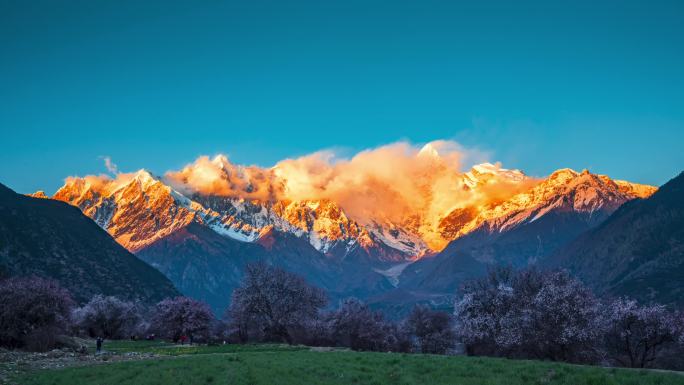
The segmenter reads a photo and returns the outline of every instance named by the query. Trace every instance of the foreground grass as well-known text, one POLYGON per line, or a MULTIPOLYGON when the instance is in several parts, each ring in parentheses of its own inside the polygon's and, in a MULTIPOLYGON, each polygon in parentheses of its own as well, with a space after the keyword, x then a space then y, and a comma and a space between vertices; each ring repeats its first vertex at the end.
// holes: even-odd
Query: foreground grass
POLYGON ((124 353, 128 351, 151 352, 164 356, 160 359, 34 372, 17 379, 17 383, 29 385, 50 385, 95 384, 100 385, 131 384, 140 385, 163 384, 167 385, 226 384, 424 384, 501 385, 536 384, 599 385, 655 385, 684 384, 684 375, 637 370, 589 367, 530 361, 521 361, 487 358, 378 353, 367 353, 340 351, 316 352, 304 347, 294 347, 275 345, 238 345, 181 347, 162 342, 123 342, 105 344, 108 350, 124 353))

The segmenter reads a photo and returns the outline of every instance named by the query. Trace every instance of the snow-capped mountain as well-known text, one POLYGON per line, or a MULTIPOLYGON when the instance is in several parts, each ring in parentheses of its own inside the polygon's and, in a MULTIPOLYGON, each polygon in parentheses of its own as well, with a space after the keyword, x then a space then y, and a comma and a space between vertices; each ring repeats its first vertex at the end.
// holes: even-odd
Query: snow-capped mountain
POLYGON ((684 223, 684 171, 662 186, 650 198, 630 202, 622 206, 609 218, 599 226, 583 234, 548 258, 546 262, 547 266, 565 268, 582 280, 598 294, 608 294, 614 296, 628 296, 642 301, 681 306, 684 302, 684 223))
POLYGON ((552 210, 570 210, 591 217, 597 213, 611 212, 627 200, 652 194, 656 188, 622 181, 614 181, 605 176, 565 169, 556 171, 544 181, 538 182, 517 170, 510 170, 488 163, 475 166, 462 176, 462 188, 473 190, 498 187, 504 184, 523 187, 534 186, 504 201, 468 202, 445 213, 433 230, 418 214, 406 213, 404 220, 399 223, 380 217, 363 224, 349 217, 338 204, 330 200, 278 201, 263 201, 196 193, 186 196, 143 169, 125 178, 110 179, 70 178, 52 197, 77 206, 111 234, 120 244, 135 252, 192 222, 204 224, 221 235, 245 242, 255 242, 262 232, 270 228, 306 239, 315 249, 325 254, 333 252, 340 258, 355 248, 362 248, 371 254, 382 248, 380 262, 403 262, 412 260, 433 252, 427 245, 426 238, 436 232, 446 243, 479 229, 485 229, 489 232, 502 232, 524 223, 533 222, 552 210))
POLYGON ((96 183, 86 178, 72 178, 52 197, 79 207, 84 213, 105 229, 122 245, 131 251, 135 252, 195 220, 202 221, 208 213, 203 207, 191 201, 153 177, 149 172, 142 170, 137 172, 124 184, 112 179, 109 183, 96 183))
MULTIPOLYGON (((546 179, 526 192, 518 194, 503 202, 485 208, 464 223, 456 233, 455 238, 469 233, 478 228, 482 228, 490 232, 504 232, 526 223, 532 223, 551 211, 572 211, 585 217, 588 222, 598 222, 628 200, 648 197, 656 191, 655 187, 631 183, 624 181, 614 181, 604 175, 590 174, 587 169, 579 173, 570 169, 561 169, 554 172, 546 179)), ((458 210, 458 217, 468 217, 467 213, 458 210)))
MULTIPOLYGON (((540 181, 525 175, 522 171, 505 169, 490 163, 483 163, 472 167, 468 172, 464 173, 462 177, 464 188, 476 192, 486 189, 490 190, 505 189, 517 191, 526 191, 540 181)), ((494 199, 481 202, 474 202, 460 206, 449 211, 439 220, 437 230, 442 238, 448 242, 453 240, 469 232, 483 212, 502 203, 502 200, 494 199)))
POLYGON ((336 203, 328 201, 262 202, 228 197, 195 195, 190 199, 144 170, 140 170, 125 181, 109 180, 104 183, 86 178, 70 178, 64 186, 52 197, 75 205, 113 236, 119 243, 133 252, 137 252, 156 241, 193 222, 205 225, 219 234, 244 242, 255 242, 263 232, 272 228, 305 239, 317 250, 324 254, 335 254, 339 259, 355 249, 362 249, 371 255, 376 254, 379 262, 397 262, 411 259, 412 255, 383 244, 381 239, 348 217, 336 203))
MULTIPOLYGON (((602 221, 627 200, 649 196, 655 191, 654 187, 613 180, 605 176, 565 169, 558 170, 545 179, 530 178, 520 171, 484 163, 445 181, 454 185, 450 189, 462 199, 449 199, 451 205, 438 212, 423 209, 401 215, 354 218, 337 202, 331 199, 257 199, 252 192, 256 188, 249 184, 242 185, 243 196, 177 189, 166 177, 156 177, 144 170, 111 178, 89 177, 69 179, 53 198, 75 205, 128 249, 163 272, 183 291, 208 300, 217 310, 226 304, 225 292, 238 284, 244 264, 255 259, 267 260, 319 281, 334 297, 379 295, 395 287, 413 292, 451 293, 461 280, 483 272, 488 264, 501 263, 520 265, 534 263, 602 221), (428 245, 449 244, 441 250, 428 245)), ((222 166, 219 182, 225 182, 252 171, 229 169, 225 159, 213 159, 222 166)), ((431 186, 425 185, 418 190, 423 202, 434 203, 431 186)))
POLYGON ((483 163, 478 165, 474 165, 470 171, 464 173, 463 178, 464 183, 468 188, 475 189, 479 186, 482 186, 493 181, 495 177, 499 177, 509 182, 518 183, 522 182, 529 178, 524 173, 517 169, 511 170, 502 168, 499 166, 489 163, 483 163))
POLYGON ((456 236, 454 240, 435 257, 415 264, 406 269, 400 278, 406 285, 412 288, 444 293, 453 292, 463 280, 484 273, 489 265, 502 264, 520 267, 537 263, 584 232, 600 224, 619 207, 626 202, 636 198, 646 198, 657 190, 653 187, 612 180, 606 176, 593 174, 586 170, 579 172, 569 169, 562 169, 553 173, 547 178, 526 191, 515 195, 505 201, 477 208, 473 207, 453 211, 446 217, 450 221, 444 227, 456 236))

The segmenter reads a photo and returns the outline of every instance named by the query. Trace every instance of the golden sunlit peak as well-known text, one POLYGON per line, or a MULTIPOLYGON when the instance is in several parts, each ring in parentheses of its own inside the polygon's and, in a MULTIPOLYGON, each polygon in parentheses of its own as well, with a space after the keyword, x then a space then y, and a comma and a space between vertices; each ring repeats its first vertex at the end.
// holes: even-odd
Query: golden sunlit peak
POLYGON ((134 178, 141 181, 148 181, 153 180, 155 179, 150 172, 145 169, 140 169, 134 173, 134 178))
POLYGON ((230 162, 227 156, 223 154, 217 154, 211 161, 211 163, 215 165, 221 169, 225 170, 230 163, 230 162))
MULTIPOLYGON (((144 169, 131 173, 117 173, 115 177, 104 175, 70 179, 55 198, 78 204, 95 204, 103 197, 109 196, 134 181, 145 191, 165 187, 153 196, 166 197, 166 191, 186 208, 206 214, 228 203, 204 209, 204 198, 214 203, 226 198, 234 205, 249 207, 264 205, 253 212, 274 215, 292 231, 310 233, 312 245, 321 251, 326 248, 325 242, 353 236, 361 245, 360 236, 366 231, 396 249, 415 255, 427 250, 439 250, 455 237, 467 233, 485 220, 501 217, 520 207, 527 208, 546 195, 545 189, 533 194, 521 194, 540 184, 543 180, 529 177, 519 170, 504 168, 500 162, 485 162, 474 165, 466 173, 460 169, 462 158, 471 158, 476 151, 465 149, 455 142, 439 140, 420 146, 399 142, 361 151, 349 158, 340 158, 330 151, 322 151, 296 158, 284 159, 271 168, 232 164, 227 155, 201 156, 178 171, 169 171, 159 179, 144 169), (394 226, 402 230, 389 231, 394 226)), ((595 180, 593 174, 584 175, 570 169, 559 169, 543 183, 542 188, 562 192, 588 179, 595 180)), ((247 224, 249 229, 245 230, 237 217, 226 216, 232 236, 250 239, 270 220, 266 217, 247 224)), ((605 179, 599 188, 619 188, 623 196, 645 196, 655 190, 651 187, 617 183, 605 179)), ((589 207, 582 201, 577 207, 589 207)))
POLYGON ((562 175, 575 176, 579 175, 580 173, 570 168, 562 168, 553 172, 550 176, 550 178, 554 178, 554 177, 562 175))
POLYGON ((42 189, 31 194, 28 194, 28 196, 35 198, 47 199, 49 198, 42 189))
POLYGON ((418 153, 418 156, 426 156, 439 157, 439 153, 438 151, 433 144, 433 142, 431 142, 426 144, 422 147, 418 153))

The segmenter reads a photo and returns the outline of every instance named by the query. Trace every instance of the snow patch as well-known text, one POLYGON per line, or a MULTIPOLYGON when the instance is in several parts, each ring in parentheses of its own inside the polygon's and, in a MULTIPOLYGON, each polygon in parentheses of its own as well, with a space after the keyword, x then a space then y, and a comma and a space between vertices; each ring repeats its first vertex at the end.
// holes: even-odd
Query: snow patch
POLYGON ((397 287, 399 283, 399 278, 401 274, 409 264, 413 262, 403 262, 405 263, 400 263, 389 268, 384 270, 380 269, 372 269, 376 272, 386 277, 391 284, 395 287, 397 287))
POLYGON ((258 238, 259 234, 258 232, 251 232, 247 234, 244 233, 239 230, 232 227, 227 227, 220 223, 213 223, 208 225, 214 231, 221 235, 226 236, 239 241, 246 242, 254 242, 258 238))

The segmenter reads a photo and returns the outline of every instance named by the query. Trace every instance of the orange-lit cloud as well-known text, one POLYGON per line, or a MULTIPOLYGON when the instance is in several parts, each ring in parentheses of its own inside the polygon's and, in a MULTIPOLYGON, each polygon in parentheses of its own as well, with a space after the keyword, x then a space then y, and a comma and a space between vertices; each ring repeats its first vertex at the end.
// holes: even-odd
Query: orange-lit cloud
MULTIPOLYGON (((189 196, 196 194, 221 196, 266 202, 280 200, 291 201, 327 199, 339 204, 350 218, 367 225, 375 221, 384 224, 392 223, 415 232, 433 249, 440 249, 449 240, 441 238, 440 221, 455 209, 472 208, 477 211, 527 189, 537 181, 531 178, 519 179, 507 177, 499 164, 486 166, 484 173, 477 176, 478 183, 466 183, 465 173, 470 163, 484 161, 485 154, 467 149, 452 141, 435 141, 422 146, 400 142, 362 151, 349 158, 340 158, 334 151, 321 151, 297 158, 282 160, 272 167, 244 166, 233 164, 224 154, 213 157, 202 156, 178 171, 168 171, 162 179, 166 183, 189 196)), ((90 175, 83 178, 67 178, 66 185, 73 184, 75 188, 64 190, 63 195, 82 190, 78 184, 88 184, 94 191, 106 196, 133 179, 137 173, 120 173, 110 158, 104 158, 106 168, 115 175, 90 175)), ((66 196, 60 198, 70 201, 66 196)))
POLYGON ((247 167, 231 164, 223 154, 213 158, 202 156, 179 171, 169 171, 164 177, 174 188, 187 193, 196 193, 261 200, 305 200, 328 199, 338 203, 350 217, 364 224, 377 220, 400 224, 412 221, 419 224, 416 230, 432 248, 440 248, 445 242, 438 233, 438 222, 455 208, 484 206, 492 202, 502 200, 529 187, 532 180, 517 182, 495 175, 490 176, 486 184, 468 189, 463 180, 464 160, 483 157, 477 152, 465 149, 457 143, 449 141, 434 141, 420 148, 404 141, 360 152, 348 159, 340 159, 332 151, 323 151, 293 159, 285 159, 269 169, 252 166, 247 167))
POLYGON ((196 193, 232 197, 240 197, 245 199, 266 201, 279 197, 272 192, 274 180, 271 170, 253 166, 242 166, 232 164, 225 155, 219 155, 211 159, 206 156, 201 156, 196 160, 179 171, 170 171, 166 173, 165 180, 175 188, 186 193, 196 193))
POLYGON ((84 183, 89 185, 93 191, 105 195, 128 183, 135 175, 135 173, 117 173, 115 178, 105 174, 95 175, 87 175, 83 177, 74 177, 72 176, 65 178, 65 185, 71 185, 77 183, 84 183))

